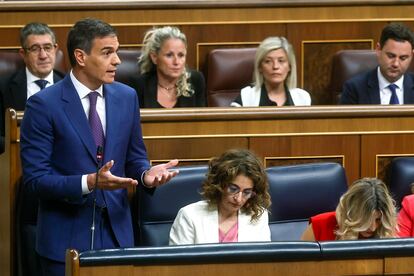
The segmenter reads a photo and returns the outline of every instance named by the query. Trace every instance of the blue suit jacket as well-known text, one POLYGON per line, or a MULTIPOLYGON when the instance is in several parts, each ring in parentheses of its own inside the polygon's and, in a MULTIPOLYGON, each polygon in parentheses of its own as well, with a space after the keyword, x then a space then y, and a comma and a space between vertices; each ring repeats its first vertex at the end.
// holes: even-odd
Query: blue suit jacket
MULTIPOLYGON (((75 248, 81 251, 90 249, 90 230, 92 219, 92 194, 82 195, 81 182, 82 175, 94 173, 97 167, 96 148, 87 119, 79 97, 68 74, 63 80, 29 98, 21 127, 21 156, 23 171, 24 185, 33 190, 40 198, 38 225, 37 250, 41 256, 64 262, 66 248, 75 248)), ((106 137, 104 151, 104 163, 112 159, 115 163, 111 170, 112 174, 140 179, 142 173, 150 166, 148 161, 140 127, 139 106, 135 90, 123 84, 116 82, 102 86, 106 105, 106 137)), ((129 247, 134 245, 132 223, 126 188, 113 191, 103 191, 112 228, 121 247, 129 247)))
MULTIPOLYGON (((381 104, 380 96, 379 85, 377 74, 377 67, 375 69, 365 73, 359 74, 344 83, 340 100, 340 104, 381 104)), ((403 88, 404 90, 404 104, 414 104, 414 75, 407 73, 404 76, 403 88)))

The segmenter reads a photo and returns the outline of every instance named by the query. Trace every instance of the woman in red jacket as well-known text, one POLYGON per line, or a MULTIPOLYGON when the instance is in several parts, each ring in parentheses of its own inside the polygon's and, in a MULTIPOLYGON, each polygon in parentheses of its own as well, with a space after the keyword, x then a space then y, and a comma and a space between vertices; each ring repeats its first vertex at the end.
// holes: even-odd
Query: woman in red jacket
POLYGON ((302 240, 313 241, 342 240, 350 240, 376 238, 391 238, 396 236, 396 229, 397 219, 395 204, 386 186, 382 181, 375 178, 363 178, 354 182, 348 190, 340 199, 340 201, 335 211, 321 214, 311 217, 309 225, 302 236, 302 240))
MULTIPOLYGON (((414 194, 403 197, 402 205, 401 209, 398 215, 398 236, 401 237, 414 237, 414 194)), ((411 192, 414 193, 414 182, 411 186, 411 192)))

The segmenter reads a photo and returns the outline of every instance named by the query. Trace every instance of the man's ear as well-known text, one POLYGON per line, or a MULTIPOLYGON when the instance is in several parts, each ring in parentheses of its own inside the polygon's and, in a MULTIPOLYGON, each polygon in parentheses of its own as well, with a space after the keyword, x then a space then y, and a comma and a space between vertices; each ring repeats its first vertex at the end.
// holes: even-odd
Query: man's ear
POLYGON ((83 50, 79 49, 75 49, 74 51, 74 55, 78 65, 83 66, 85 65, 85 61, 87 57, 86 53, 83 50))
POLYGON ((22 48, 20 48, 19 51, 19 55, 24 59, 25 59, 25 55, 26 53, 24 49, 22 48))
POLYGON ((381 50, 381 46, 379 42, 377 42, 375 50, 377 57, 379 57, 380 53, 382 49, 381 50))

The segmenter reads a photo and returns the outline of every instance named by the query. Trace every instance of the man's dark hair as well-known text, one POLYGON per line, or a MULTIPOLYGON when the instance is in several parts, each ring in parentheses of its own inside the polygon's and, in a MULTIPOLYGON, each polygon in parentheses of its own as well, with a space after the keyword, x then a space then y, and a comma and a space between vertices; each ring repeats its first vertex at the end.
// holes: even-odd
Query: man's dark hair
POLYGON ((400 42, 408 41, 411 45, 414 50, 414 39, 412 31, 406 26, 404 24, 400 23, 391 23, 384 27, 382 31, 380 39, 380 44, 381 48, 383 48, 387 40, 391 39, 400 42))
POLYGON ((93 42, 95 38, 101 38, 109 36, 116 36, 117 33, 114 27, 103 21, 98 19, 91 18, 87 18, 79 21, 72 27, 68 34, 67 45, 68 54, 70 61, 72 67, 76 65, 76 60, 74 54, 75 49, 80 49, 84 51, 89 55, 92 48, 93 42))
POLYGON ((22 48, 26 48, 30 46, 31 45, 25 45, 26 43, 27 37, 30 35, 43 35, 47 34, 51 36, 53 44, 57 43, 56 42, 56 37, 54 32, 49 28, 47 24, 38 22, 31 22, 24 26, 20 31, 20 43, 22 48))

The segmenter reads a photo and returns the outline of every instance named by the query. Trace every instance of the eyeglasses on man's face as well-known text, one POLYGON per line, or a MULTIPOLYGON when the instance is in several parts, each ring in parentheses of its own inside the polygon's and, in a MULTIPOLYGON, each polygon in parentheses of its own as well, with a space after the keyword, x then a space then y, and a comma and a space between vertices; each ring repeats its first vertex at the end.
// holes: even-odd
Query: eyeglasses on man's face
POLYGON ((33 45, 27 48, 23 48, 28 52, 34 54, 39 54, 43 49, 47 54, 51 53, 55 50, 56 46, 56 44, 44 44, 42 45, 36 44, 33 45))
POLYGON ((244 199, 249 199, 255 196, 257 194, 252 190, 254 189, 244 189, 242 192, 240 189, 240 187, 234 184, 229 184, 226 189, 226 192, 230 195, 237 195, 241 192, 244 199))

